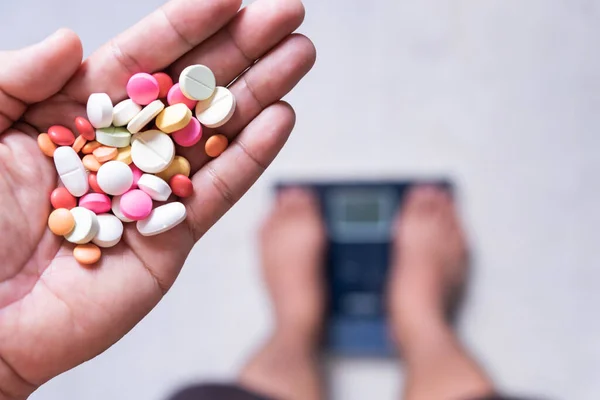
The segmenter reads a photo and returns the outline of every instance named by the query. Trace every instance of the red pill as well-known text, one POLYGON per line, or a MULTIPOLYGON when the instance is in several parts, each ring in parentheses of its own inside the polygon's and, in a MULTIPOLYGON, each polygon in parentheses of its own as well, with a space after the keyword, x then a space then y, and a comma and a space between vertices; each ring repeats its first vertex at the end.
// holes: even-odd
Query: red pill
POLYGON ((87 141, 91 141, 95 139, 95 129, 87 119, 82 117, 77 117, 75 120, 75 124, 76 128, 80 135, 84 137, 87 141))
POLYGON ((70 146, 75 142, 75 137, 72 131, 65 127, 56 125, 50 127, 47 132, 50 138, 55 144, 63 146, 70 146))
POLYGON ((88 181, 89 185, 93 192, 102 194, 106 194, 105 193, 99 186, 97 182, 97 177, 96 173, 91 172, 88 176, 88 181))
POLYGON ((69 209, 75 208, 77 205, 77 201, 75 197, 71 195, 67 189, 63 187, 55 189, 51 194, 50 198, 52 206, 56 209, 62 208, 69 209))
POLYGON ((158 81, 159 87, 159 98, 166 98, 169 91, 173 85, 174 84, 172 79, 168 74, 161 72, 151 75, 158 81))
POLYGON ((173 194, 179 197, 184 198, 191 196, 193 194, 194 190, 192 181, 186 176, 182 174, 176 174, 170 179, 169 184, 172 190, 173 194))

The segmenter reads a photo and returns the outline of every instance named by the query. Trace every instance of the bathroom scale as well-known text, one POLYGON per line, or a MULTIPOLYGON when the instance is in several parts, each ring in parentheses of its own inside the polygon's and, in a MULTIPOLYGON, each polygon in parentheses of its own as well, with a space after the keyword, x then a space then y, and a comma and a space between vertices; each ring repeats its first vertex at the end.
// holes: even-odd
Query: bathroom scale
POLYGON ((402 206, 404 197, 410 187, 416 184, 433 184, 451 191, 451 186, 447 180, 366 182, 289 182, 277 184, 277 188, 296 186, 311 188, 319 198, 322 215, 326 224, 328 241, 326 263, 326 277, 328 293, 328 315, 323 340, 323 351, 337 355, 360 356, 396 356, 396 351, 392 345, 386 321, 385 293, 390 257, 392 228, 395 216, 402 206))

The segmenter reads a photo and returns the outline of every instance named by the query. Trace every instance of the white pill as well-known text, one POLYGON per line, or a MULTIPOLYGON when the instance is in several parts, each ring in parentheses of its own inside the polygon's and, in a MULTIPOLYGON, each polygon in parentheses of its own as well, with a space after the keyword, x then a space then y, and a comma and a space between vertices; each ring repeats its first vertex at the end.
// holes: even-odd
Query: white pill
POLYGON ((172 193, 170 186, 162 179, 154 175, 148 174, 143 174, 139 180, 137 184, 140 190, 144 191, 147 194, 154 200, 159 201, 166 201, 172 193))
POLYGON ((203 65, 192 65, 184 69, 180 75, 179 82, 181 92, 188 98, 194 100, 204 100, 210 98, 214 91, 216 86, 216 80, 212 71, 207 67, 203 65))
POLYGON ((133 136, 131 147, 131 156, 134 163, 140 170, 149 173, 157 173, 163 171, 170 165, 174 158, 175 154, 175 147, 171 138, 166 134, 158 130, 149 130, 133 136))
POLYGON ((131 133, 124 128, 116 127, 107 127, 109 128, 96 129, 96 136, 95 140, 103 145, 113 147, 120 148, 129 147, 131 140, 131 133))
POLYGON ((138 114, 142 111, 142 107, 134 102, 130 99, 126 99, 117 104, 114 108, 113 113, 113 119, 112 124, 117 127, 125 126, 138 114))
POLYGON ((75 151, 69 146, 61 146, 56 149, 53 156, 56 169, 65 188, 75 197, 80 197, 87 193, 89 188, 87 173, 81 160, 75 151))
POLYGON ((97 182, 100 188, 107 194, 115 196, 122 195, 130 189, 133 183, 133 173, 130 167, 125 163, 118 161, 109 161, 101 166, 97 172, 97 182))
POLYGON ((111 125, 113 118, 113 105, 109 96, 105 93, 92 93, 88 99, 87 106, 87 116, 90 123, 96 128, 104 128, 111 125))
POLYGON ((111 209, 114 215, 123 222, 129 223, 134 221, 124 216, 120 208, 120 201, 122 196, 115 196, 112 198, 112 202, 111 209))
POLYGON ((186 216, 186 208, 181 202, 175 202, 160 206, 154 209, 150 215, 150 216, 143 220, 137 222, 136 226, 139 232, 144 236, 153 236, 167 231, 173 228, 185 220, 186 216))
POLYGON ((155 100, 142 109, 128 124, 127 127, 128 131, 132 133, 138 133, 142 129, 156 117, 165 107, 161 100, 155 100))
POLYGON ((118 218, 111 214, 101 214, 97 216, 99 228, 97 233, 93 239, 92 242, 100 247, 107 248, 115 246, 121 239, 123 232, 123 223, 118 218))
POLYGON ((227 88, 221 87, 217 87, 213 95, 208 99, 197 103, 195 111, 198 119, 203 125, 209 128, 216 128, 221 126, 228 122, 234 114, 236 107, 236 101, 235 97, 227 88))
POLYGON ((90 242, 96 235, 99 228, 98 219, 95 213, 83 207, 76 207, 70 210, 75 220, 75 226, 72 232, 64 236, 67 241, 77 244, 84 244, 90 242))

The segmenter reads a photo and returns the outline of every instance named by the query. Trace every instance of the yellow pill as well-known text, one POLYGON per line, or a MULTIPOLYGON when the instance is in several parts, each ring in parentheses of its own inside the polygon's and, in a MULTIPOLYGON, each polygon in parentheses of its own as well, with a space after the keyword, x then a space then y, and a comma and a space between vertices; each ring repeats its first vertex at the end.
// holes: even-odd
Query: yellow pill
POLYGON ((87 244, 77 245, 73 251, 73 256, 80 264, 89 265, 93 264, 99 261, 101 257, 101 251, 99 247, 94 244, 87 244))
POLYGON ((53 211, 50 215, 48 221, 48 225, 51 232, 58 236, 63 236, 68 234, 74 229, 75 225, 75 220, 71 212, 67 209, 63 208, 60 208, 53 211))
POLYGON ((166 182, 168 182, 173 176, 178 174, 182 174, 189 177, 191 171, 191 167, 189 161, 183 157, 179 156, 175 156, 171 164, 163 171, 159 173, 155 174, 166 182))
POLYGON ((178 103, 164 109, 157 117, 155 122, 158 129, 169 134, 184 128, 188 125, 192 117, 192 112, 184 103, 178 103))
POLYGON ((130 164, 132 163, 131 152, 131 148, 129 145, 128 147, 118 148, 118 153, 115 159, 117 161, 124 162, 122 163, 130 164))

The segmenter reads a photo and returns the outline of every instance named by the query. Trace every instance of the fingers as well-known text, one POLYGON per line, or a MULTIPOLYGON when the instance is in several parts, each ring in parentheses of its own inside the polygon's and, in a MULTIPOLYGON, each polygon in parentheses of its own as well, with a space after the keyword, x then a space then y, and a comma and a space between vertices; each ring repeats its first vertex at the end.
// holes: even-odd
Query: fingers
POLYGON ((295 115, 293 110, 287 103, 279 102, 267 108, 243 130, 225 152, 220 156, 206 165, 192 177, 196 194, 187 199, 188 219, 191 228, 194 233, 194 240, 198 240, 233 204, 237 202, 259 177, 280 151, 290 134, 295 123, 295 115))
MULTIPOLYGON (((285 96, 310 70, 314 64, 316 56, 316 51, 311 41, 302 35, 291 35, 260 60, 234 83, 230 88, 237 100, 237 107, 233 118, 224 126, 218 129, 219 133, 225 134, 230 140, 265 109, 285 96)), ((193 147, 179 149, 180 153, 189 160, 192 167, 192 171, 196 171, 210 159, 204 152, 205 140, 215 132, 207 129, 201 141, 193 147)))
POLYGON ((176 62, 170 70, 173 77, 177 78, 183 69, 192 64, 205 64, 215 73, 217 84, 223 86, 228 84, 267 52, 301 25, 305 14, 304 6, 300 0, 258 0, 242 10, 237 15, 231 22, 212 37, 189 52, 176 62))
POLYGON ((71 96, 84 104, 91 92, 107 92, 114 101, 125 97, 127 80, 136 72, 151 72, 162 70, 203 41, 215 33, 235 16, 241 4, 241 0, 172 0, 138 23, 103 46, 88 59, 65 91, 71 96))
POLYGON ((27 48, 15 51, 0 53, 0 132, 4 131, 16 120, 20 117, 25 110, 27 103, 33 103, 41 101, 57 93, 72 76, 80 65, 83 51, 80 40, 76 34, 69 30, 61 29, 43 41, 27 48))

